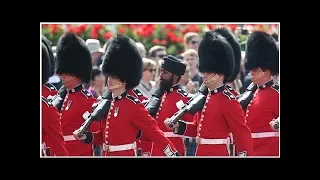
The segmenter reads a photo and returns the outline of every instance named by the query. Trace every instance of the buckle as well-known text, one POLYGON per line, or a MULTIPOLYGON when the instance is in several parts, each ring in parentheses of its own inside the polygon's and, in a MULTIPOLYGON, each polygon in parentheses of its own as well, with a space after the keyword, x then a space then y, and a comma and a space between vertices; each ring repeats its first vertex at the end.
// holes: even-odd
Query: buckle
POLYGON ((110 152, 109 149, 109 145, 108 145, 104 143, 103 142, 103 146, 102 146, 104 151, 109 152, 110 152))
POLYGON ((201 143, 201 138, 197 136, 196 139, 196 143, 199 144, 201 143))

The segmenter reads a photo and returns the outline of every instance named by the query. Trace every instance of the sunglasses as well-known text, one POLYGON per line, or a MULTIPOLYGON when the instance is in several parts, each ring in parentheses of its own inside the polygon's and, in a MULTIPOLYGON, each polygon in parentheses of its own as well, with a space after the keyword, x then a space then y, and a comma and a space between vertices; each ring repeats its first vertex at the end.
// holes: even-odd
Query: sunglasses
POLYGON ((155 69, 144 69, 147 70, 150 72, 155 72, 157 70, 155 69))
POLYGON ((192 44, 196 44, 200 41, 191 41, 192 44))
POLYGON ((156 57, 163 58, 167 55, 165 55, 161 54, 163 55, 159 55, 156 57))

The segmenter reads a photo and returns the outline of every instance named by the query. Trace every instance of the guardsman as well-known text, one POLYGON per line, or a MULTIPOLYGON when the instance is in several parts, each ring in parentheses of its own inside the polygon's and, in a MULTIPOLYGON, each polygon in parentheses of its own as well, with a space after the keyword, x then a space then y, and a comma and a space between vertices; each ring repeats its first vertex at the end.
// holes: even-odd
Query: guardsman
MULTIPOLYGON (((91 75, 92 66, 91 55, 89 50, 84 41, 73 33, 67 32, 59 38, 57 45, 57 68, 56 73, 61 76, 64 86, 67 90, 68 93, 65 98, 61 110, 61 125, 67 150, 68 150, 70 156, 93 156, 93 149, 92 145, 84 144, 76 140, 73 135, 73 131, 79 128, 84 121, 83 114, 87 111, 92 113, 92 105, 97 101, 89 91, 83 88, 83 83, 89 83, 91 75)), ((91 125, 92 130, 94 131, 99 129, 99 122, 94 121, 91 125)))
MULTIPOLYGON (((42 154, 43 156, 47 156, 52 155, 51 152, 54 151, 56 156, 68 156, 68 153, 66 149, 65 144, 62 133, 60 121, 60 116, 58 111, 43 95, 41 96, 42 102, 42 115, 41 113, 42 121, 42 154), (52 151, 48 152, 47 149, 47 144, 50 144, 51 148, 52 151)), ((50 60, 48 51, 46 46, 42 42, 42 87, 47 82, 49 78, 51 73, 50 65, 50 60)))
MULTIPOLYGON (((185 156, 185 147, 183 139, 181 135, 175 134, 169 129, 165 126, 164 121, 165 119, 174 115, 174 113, 178 111, 180 107, 184 104, 189 100, 187 92, 182 89, 178 83, 180 82, 181 76, 185 73, 186 65, 182 63, 174 56, 168 55, 163 58, 164 62, 161 68, 160 73, 160 86, 164 85, 167 89, 163 95, 162 94, 160 107, 155 117, 155 121, 156 120, 160 129, 164 132, 165 136, 169 139, 176 148, 181 155, 181 156, 185 156)), ((163 156, 162 150, 157 147, 158 146, 152 145, 151 156, 163 156)), ((182 117, 183 121, 192 122, 193 118, 193 115, 187 113, 182 117)))
MULTIPOLYGON (((45 46, 48 51, 48 54, 50 62, 50 72, 49 77, 50 77, 54 74, 55 70, 55 61, 51 46, 51 42, 43 35, 42 36, 42 42, 45 46)), ((56 95, 58 91, 54 85, 50 83, 46 82, 42 87, 42 96, 45 96, 43 97, 48 98, 48 96, 52 96, 56 95)))
MULTIPOLYGON (((229 85, 232 85, 237 82, 235 82, 240 72, 241 56, 241 49, 240 44, 234 34, 226 28, 224 27, 220 27, 216 29, 215 28, 214 33, 218 33, 224 37, 229 43, 231 46, 233 50, 235 63, 234 68, 233 75, 232 75, 227 79, 225 79, 225 88, 227 88, 236 98, 239 94, 240 93, 236 91, 229 85)), ((232 133, 230 133, 230 150, 232 155, 235 155, 235 144, 232 133)))
POLYGON ((77 129, 74 133, 75 138, 82 140, 82 142, 90 144, 101 144, 104 150, 104 156, 136 156, 137 150, 135 140, 140 129, 144 132, 148 139, 154 141, 156 145, 162 149, 162 153, 168 156, 175 156, 179 155, 172 143, 164 135, 157 125, 157 123, 148 113, 148 112, 140 100, 133 96, 129 95, 127 91, 138 85, 142 76, 142 59, 133 40, 126 36, 117 33, 117 36, 108 41, 109 45, 107 45, 105 58, 103 62, 102 71, 107 77, 107 87, 110 92, 111 90, 113 96, 109 112, 101 122, 102 125, 100 130, 96 132, 86 132, 85 135, 79 138, 77 129))
MULTIPOLYGON (((206 32, 199 46, 199 69, 204 75, 204 83, 208 90, 206 101, 202 110, 196 114, 193 122, 189 123, 179 120, 173 127, 175 133, 196 137, 197 147, 196 156, 229 156, 230 152, 229 145, 230 141, 229 134, 232 132, 234 138, 237 143, 238 156, 253 156, 253 148, 250 128, 246 126, 244 119, 244 114, 239 102, 238 102, 233 94, 224 86, 225 78, 227 79, 233 74, 234 68, 234 54, 231 46, 224 37, 216 33, 206 32)), ((165 120, 165 124, 168 126, 170 120, 169 118, 165 120)))
POLYGON ((274 83, 272 79, 272 75, 278 75, 279 71, 279 51, 277 43, 272 36, 264 32, 257 31, 250 34, 247 39, 246 46, 246 53, 245 62, 246 69, 250 71, 252 82, 258 86, 258 88, 255 93, 246 110, 245 119, 249 128, 251 129, 252 133, 254 152, 255 156, 279 156, 279 132, 271 129, 269 122, 279 117, 279 85, 274 83))
POLYGON ((229 30, 224 27, 219 27, 212 32, 217 33, 218 33, 222 36, 228 41, 231 46, 233 50, 235 63, 234 67, 234 71, 233 75, 230 76, 229 79, 225 79, 225 85, 228 90, 235 96, 237 97, 239 94, 240 93, 236 91, 229 85, 231 84, 235 81, 238 76, 240 72, 241 54, 241 49, 240 44, 235 36, 229 30))

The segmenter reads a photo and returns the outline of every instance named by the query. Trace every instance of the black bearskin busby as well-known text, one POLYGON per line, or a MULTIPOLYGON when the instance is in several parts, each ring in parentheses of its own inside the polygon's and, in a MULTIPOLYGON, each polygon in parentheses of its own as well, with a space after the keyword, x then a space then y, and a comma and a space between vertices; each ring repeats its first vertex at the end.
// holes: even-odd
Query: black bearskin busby
POLYGON ((42 60, 41 58, 42 62, 42 84, 48 83, 47 82, 48 80, 51 75, 51 66, 49 54, 46 46, 43 42, 42 45, 42 60))
POLYGON ((247 70, 251 70, 255 68, 259 67, 263 69, 268 69, 274 74, 272 75, 277 75, 279 72, 279 49, 276 41, 272 36, 265 32, 257 31, 256 31, 248 35, 248 37, 246 43, 246 45, 245 66, 247 70))
POLYGON ((235 62, 234 57, 233 50, 231 46, 225 38, 219 34, 209 31, 204 34, 203 38, 200 43, 198 50, 199 60, 199 68, 200 72, 214 72, 220 74, 224 74, 227 79, 232 75, 233 75, 235 62))
POLYGON ((57 66, 56 73, 60 75, 64 73, 72 74, 73 75, 81 79, 83 82, 88 83, 90 82, 92 66, 92 61, 91 54, 86 44, 83 39, 82 39, 73 33, 69 32, 68 32, 59 38, 56 49, 56 56, 57 66))
POLYGON ((130 38, 126 36, 121 34, 117 34, 116 36, 108 40, 107 44, 104 58, 102 68, 103 73, 107 75, 113 75, 117 77, 122 81, 126 81, 126 89, 130 89, 136 87, 139 83, 142 77, 142 58, 140 55, 136 45, 134 41, 130 38))
POLYGON ((48 51, 49 56, 50 60, 51 70, 50 78, 53 74, 54 76, 55 70, 55 59, 52 49, 51 43, 43 34, 42 37, 42 44, 43 42, 46 47, 48 51))
POLYGON ((224 37, 225 37, 227 41, 228 41, 231 46, 233 50, 235 63, 234 69, 234 73, 228 78, 224 80, 227 82, 233 82, 237 77, 240 72, 241 56, 241 49, 240 44, 237 38, 227 29, 223 27, 213 30, 215 31, 214 32, 218 33, 224 37))
POLYGON ((186 65, 180 62, 178 58, 171 55, 168 55, 163 58, 164 62, 162 65, 162 68, 178 76, 181 76, 185 74, 186 65))

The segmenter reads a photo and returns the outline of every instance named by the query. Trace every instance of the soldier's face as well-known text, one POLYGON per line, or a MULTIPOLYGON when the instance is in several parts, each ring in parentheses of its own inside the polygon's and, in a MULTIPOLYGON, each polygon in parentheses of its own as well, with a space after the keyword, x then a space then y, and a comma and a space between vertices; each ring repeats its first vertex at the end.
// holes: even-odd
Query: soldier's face
POLYGON ((251 81, 255 84, 260 84, 261 78, 262 77, 263 77, 265 72, 259 67, 251 70, 250 71, 251 77, 251 81))
POLYGON ((114 90, 118 89, 123 86, 125 85, 120 81, 120 79, 118 77, 114 76, 110 75, 112 76, 109 75, 107 79, 107 86, 108 90, 114 90))
POLYGON ((61 79, 63 84, 67 89, 69 87, 72 81, 75 77, 75 76, 68 74, 64 73, 61 75, 61 79))
POLYGON ((174 75, 170 72, 169 72, 166 70, 162 68, 161 67, 160 74, 160 83, 163 85, 170 87, 173 85, 173 79, 174 75))

